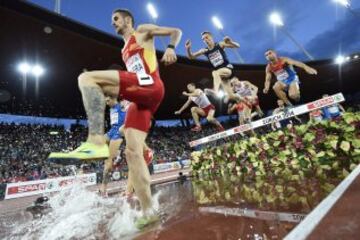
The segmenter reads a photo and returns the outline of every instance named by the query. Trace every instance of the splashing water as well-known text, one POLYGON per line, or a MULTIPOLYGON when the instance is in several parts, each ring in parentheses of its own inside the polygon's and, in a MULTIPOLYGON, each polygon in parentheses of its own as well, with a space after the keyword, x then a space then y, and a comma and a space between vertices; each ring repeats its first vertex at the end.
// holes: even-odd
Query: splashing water
MULTIPOLYGON (((137 208, 131 207, 125 198, 113 197, 115 198, 103 198, 94 192, 88 191, 82 183, 77 183, 72 187, 59 193, 48 200, 52 208, 51 212, 39 219, 13 224, 11 234, 6 237, 11 240, 20 239, 38 239, 42 240, 73 239, 122 239, 127 236, 132 235, 138 231, 134 224, 136 219, 141 216, 141 212, 137 208)), ((155 210, 159 210, 159 198, 162 191, 158 191, 152 198, 155 210)))

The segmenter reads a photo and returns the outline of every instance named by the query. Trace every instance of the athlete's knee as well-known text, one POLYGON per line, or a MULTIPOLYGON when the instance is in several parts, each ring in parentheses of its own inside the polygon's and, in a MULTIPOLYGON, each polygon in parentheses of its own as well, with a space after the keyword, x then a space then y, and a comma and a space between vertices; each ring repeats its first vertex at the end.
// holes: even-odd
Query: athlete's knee
POLYGON ((298 93, 289 93, 289 97, 294 100, 297 101, 301 100, 300 99, 300 94, 298 93))
POLYGON ((127 160, 129 164, 132 164, 135 158, 136 159, 141 158, 142 156, 142 150, 140 148, 136 147, 131 147, 127 146, 125 150, 125 155, 127 160))
POLYGON ((214 121, 214 117, 212 116, 208 116, 206 117, 207 121, 212 122, 214 121))
POLYGON ((79 87, 90 85, 96 84, 95 83, 95 82, 94 78, 92 78, 90 73, 88 72, 85 72, 81 73, 78 77, 78 81, 79 87))
POLYGON ((214 70, 213 72, 212 70, 212 75, 214 78, 219 77, 220 77, 220 75, 218 71, 219 70, 214 70))

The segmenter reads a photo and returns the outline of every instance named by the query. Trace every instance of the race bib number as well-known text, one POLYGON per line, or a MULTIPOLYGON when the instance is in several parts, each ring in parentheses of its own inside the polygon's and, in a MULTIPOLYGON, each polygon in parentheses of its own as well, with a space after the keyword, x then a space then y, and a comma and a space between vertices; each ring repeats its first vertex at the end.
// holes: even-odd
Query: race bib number
POLYGON ((154 82, 153 78, 149 75, 145 73, 137 73, 137 75, 138 81, 140 86, 145 86, 152 85, 154 82))
POLYGON ((289 73, 288 75, 287 71, 283 70, 279 70, 281 71, 276 72, 276 76, 279 81, 283 81, 289 78, 289 73))
POLYGON ((129 72, 138 73, 146 73, 143 61, 139 54, 139 53, 132 56, 126 61, 126 65, 127 69, 129 72))
POLYGON ((209 59, 213 66, 215 67, 219 66, 224 63, 224 60, 222 55, 219 50, 216 51, 208 55, 209 57, 209 59))
POLYGON ((118 122, 118 113, 116 112, 112 113, 111 112, 110 119, 111 125, 119 123, 118 122))

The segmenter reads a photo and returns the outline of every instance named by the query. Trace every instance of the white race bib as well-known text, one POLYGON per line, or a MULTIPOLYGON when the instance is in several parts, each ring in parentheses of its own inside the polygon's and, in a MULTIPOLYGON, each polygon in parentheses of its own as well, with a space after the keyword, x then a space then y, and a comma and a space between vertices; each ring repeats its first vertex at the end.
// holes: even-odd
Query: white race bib
POLYGON ((118 113, 115 111, 111 111, 110 118, 111 125, 119 123, 118 122, 118 113))
POLYGON ((287 71, 283 70, 278 71, 276 72, 276 76, 279 81, 283 81, 289 78, 289 73, 288 75, 287 71))
POLYGON ((129 72, 136 73, 146 73, 144 64, 142 58, 141 58, 139 53, 137 53, 129 58, 126 62, 127 71, 129 72))
POLYGON ((214 67, 216 67, 224 63, 224 60, 222 55, 219 50, 216 51, 208 55, 210 61, 214 67))

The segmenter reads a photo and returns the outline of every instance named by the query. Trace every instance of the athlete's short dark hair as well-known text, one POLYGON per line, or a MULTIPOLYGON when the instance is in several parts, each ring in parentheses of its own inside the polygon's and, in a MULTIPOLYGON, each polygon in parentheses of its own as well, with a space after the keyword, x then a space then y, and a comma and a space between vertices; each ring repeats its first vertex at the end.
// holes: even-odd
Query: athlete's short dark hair
POLYGON ((124 17, 130 17, 132 22, 132 26, 134 26, 135 22, 134 18, 132 14, 129 10, 125 9, 115 9, 113 12, 113 14, 118 13, 124 17))
POLYGON ((270 48, 268 49, 264 52, 273 51, 271 52, 276 52, 274 49, 270 48))
POLYGON ((202 36, 206 34, 210 34, 208 35, 212 36, 212 33, 208 31, 205 31, 201 33, 201 37, 202 36))
POLYGON ((195 83, 192 82, 187 84, 190 85, 194 87, 196 87, 195 83))

